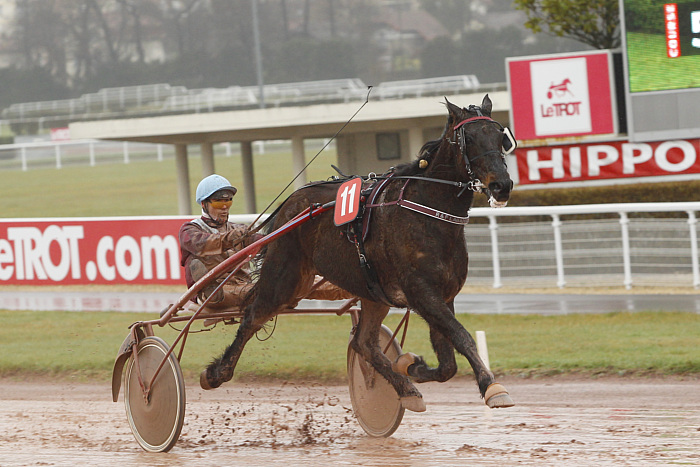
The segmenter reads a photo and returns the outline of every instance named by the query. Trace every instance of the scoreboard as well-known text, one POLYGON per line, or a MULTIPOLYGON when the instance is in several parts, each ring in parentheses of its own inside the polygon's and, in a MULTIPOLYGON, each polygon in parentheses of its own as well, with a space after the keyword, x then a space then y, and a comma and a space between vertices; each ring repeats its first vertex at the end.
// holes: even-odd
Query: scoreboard
POLYGON ((621 0, 621 16, 623 51, 625 58, 625 82, 628 132, 630 141, 654 141, 678 138, 696 138, 700 136, 700 0, 670 2, 655 0, 621 0))

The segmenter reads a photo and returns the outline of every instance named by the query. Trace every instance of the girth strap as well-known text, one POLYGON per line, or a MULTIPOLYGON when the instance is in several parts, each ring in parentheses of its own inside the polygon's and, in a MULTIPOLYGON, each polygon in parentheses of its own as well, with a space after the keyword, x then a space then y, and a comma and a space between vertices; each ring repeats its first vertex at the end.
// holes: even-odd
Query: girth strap
POLYGON ((366 283, 370 295, 374 301, 383 303, 389 306, 395 306, 388 298, 381 287, 375 270, 368 261, 361 232, 357 232, 361 229, 361 222, 354 222, 350 224, 350 232, 352 235, 358 254, 360 264, 360 268, 366 283))

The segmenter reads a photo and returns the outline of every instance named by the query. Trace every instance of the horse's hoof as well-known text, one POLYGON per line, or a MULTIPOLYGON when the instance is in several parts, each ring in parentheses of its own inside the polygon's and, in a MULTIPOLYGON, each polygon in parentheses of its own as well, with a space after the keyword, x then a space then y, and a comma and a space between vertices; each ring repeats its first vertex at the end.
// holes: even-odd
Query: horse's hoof
POLYGON ((421 396, 408 396, 406 397, 401 397, 400 402, 403 408, 415 412, 422 412, 426 411, 426 406, 421 396))
POLYGON ((205 390, 209 390, 214 389, 209 383, 207 377, 207 373, 205 369, 200 375, 200 384, 201 388, 205 390))
POLYGON ((400 374, 404 376, 409 376, 408 371, 408 367, 416 362, 418 356, 410 352, 400 355, 392 365, 392 370, 396 373, 400 374))
POLYGON ((492 383, 487 389, 484 397, 486 405, 490 408, 505 408, 514 406, 514 403, 504 386, 498 383, 492 383))

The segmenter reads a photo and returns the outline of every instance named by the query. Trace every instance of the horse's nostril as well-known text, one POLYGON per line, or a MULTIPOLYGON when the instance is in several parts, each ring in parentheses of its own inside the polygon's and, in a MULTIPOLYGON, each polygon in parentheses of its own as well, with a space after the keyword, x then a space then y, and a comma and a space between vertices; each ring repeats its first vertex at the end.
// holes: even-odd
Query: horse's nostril
POLYGON ((499 195, 503 195, 508 196, 512 188, 512 180, 507 182, 496 181, 489 183, 488 188, 492 195, 496 197, 499 195))
POLYGON ((489 185, 489 190, 493 193, 497 193, 503 190, 503 184, 500 182, 491 182, 489 185))

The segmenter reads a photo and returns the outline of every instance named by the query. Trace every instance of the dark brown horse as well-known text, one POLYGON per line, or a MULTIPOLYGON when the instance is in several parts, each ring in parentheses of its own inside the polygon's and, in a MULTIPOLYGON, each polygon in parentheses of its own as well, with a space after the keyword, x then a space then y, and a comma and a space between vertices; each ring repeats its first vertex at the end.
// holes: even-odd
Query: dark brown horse
MULTIPOLYGON (((268 245, 257 282, 234 341, 201 375, 200 382, 204 389, 214 388, 231 379, 236 365, 247 341, 267 322, 311 284, 316 273, 361 299, 362 309, 358 326, 351 344, 395 389, 404 408, 415 411, 426 410, 422 397, 408 376, 419 382, 449 380, 456 372, 455 349, 467 358, 473 369, 482 396, 490 407, 507 407, 514 404, 503 386, 494 382, 494 376, 478 356, 475 341, 455 317, 453 300, 465 283, 468 263, 464 225, 457 219, 467 217, 476 190, 490 197, 492 205, 505 205, 513 185, 506 168, 503 147, 514 143, 507 130, 490 118, 492 103, 486 95, 480 107, 460 108, 446 100, 449 115, 443 135, 439 139, 425 144, 417 160, 395 168, 375 204, 390 204, 373 208, 370 232, 364 244, 367 259, 377 278, 379 294, 368 285, 368 280, 361 270, 357 246, 348 240, 346 233, 334 224, 332 211, 324 213, 268 245), (420 356, 393 366, 378 345, 378 334, 382 322, 390 308, 386 301, 397 307, 407 307, 419 314, 429 324, 431 341, 439 362, 438 368, 430 368, 420 356), (442 213, 432 216, 391 203, 400 198, 442 213), (402 366, 403 374, 394 370, 402 366)), ((299 189, 288 198, 273 216, 272 227, 277 228, 314 203, 326 203, 335 199, 339 184, 321 183, 299 189)))

